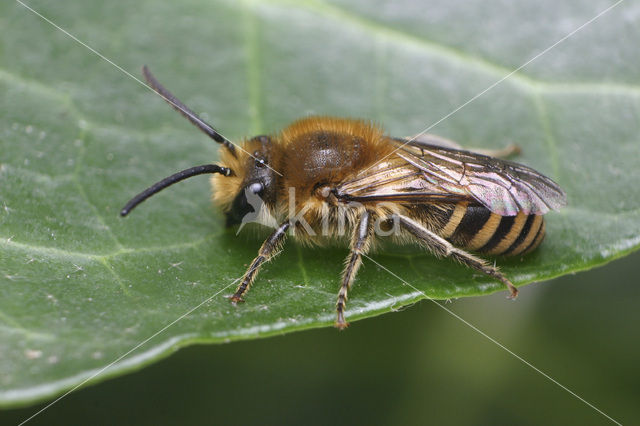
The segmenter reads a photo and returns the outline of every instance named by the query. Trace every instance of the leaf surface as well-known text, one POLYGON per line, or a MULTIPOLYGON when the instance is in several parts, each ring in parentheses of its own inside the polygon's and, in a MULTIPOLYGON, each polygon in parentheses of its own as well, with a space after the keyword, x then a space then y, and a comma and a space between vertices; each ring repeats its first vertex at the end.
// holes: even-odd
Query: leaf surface
MULTIPOLYGON (((569 207, 547 215, 547 237, 541 248, 524 259, 498 260, 505 274, 519 285, 595 267, 640 247, 640 167, 640 69, 636 47, 640 43, 639 4, 622 3, 506 79, 509 74, 611 5, 605 2, 515 4, 507 8, 500 2, 436 3, 354 1, 231 1, 137 2, 134 10, 127 1, 54 3, 37 0, 28 4, 139 79, 141 65, 146 63, 177 96, 232 139, 276 131, 301 115, 324 114, 373 119, 395 136, 413 135, 437 123, 430 131, 472 147, 499 148, 516 141, 525 151, 518 160, 554 178, 568 193, 569 207)), ((259 236, 224 228, 223 215, 210 206, 207 178, 196 178, 155 196, 124 220, 117 216, 122 205, 139 190, 177 170, 217 159, 217 147, 141 85, 17 3, 0 4, 0 25, 4 30, 0 52, 0 405, 20 405, 58 394, 101 372, 93 381, 137 369, 185 344, 254 338, 331 324, 345 248, 308 249, 289 241, 280 257, 264 268, 242 307, 232 307, 226 298, 261 244, 259 236)), ((443 299, 486 294, 503 289, 500 284, 446 260, 437 260, 414 247, 392 247, 372 255, 375 260, 417 288, 418 292, 366 259, 350 296, 347 315, 351 321, 394 310, 426 297, 443 299)))

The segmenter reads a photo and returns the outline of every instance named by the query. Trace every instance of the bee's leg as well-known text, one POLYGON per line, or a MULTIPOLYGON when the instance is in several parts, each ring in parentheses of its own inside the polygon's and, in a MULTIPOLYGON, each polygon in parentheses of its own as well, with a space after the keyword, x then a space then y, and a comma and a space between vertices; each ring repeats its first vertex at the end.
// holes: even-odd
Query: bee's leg
POLYGON ((412 137, 399 138, 397 139, 399 142, 410 143, 414 143, 418 145, 422 144, 440 147, 461 150, 465 149, 461 145, 449 139, 439 136, 427 133, 423 133, 412 137))
POLYGON ((521 148, 517 145, 512 143, 501 149, 494 149, 496 150, 474 148, 470 149, 470 151, 491 157, 502 158, 502 159, 517 155, 521 153, 521 148))
POLYGON ((242 281, 234 294, 230 299, 233 302, 242 302, 244 301, 242 297, 248 290, 256 276, 261 266, 265 261, 269 261, 277 252, 278 248, 282 245, 286 232, 290 226, 290 222, 288 220, 283 223, 265 240, 260 249, 258 255, 252 262, 250 266, 244 275, 242 281))
POLYGON ((349 324, 345 321, 344 314, 347 298, 347 294, 355 278, 355 276, 362 262, 361 255, 366 254, 370 246, 373 233, 373 228, 371 218, 371 213, 365 210, 360 216, 357 225, 354 227, 350 247, 351 252, 346 260, 342 278, 342 283, 340 288, 336 305, 337 315, 335 326, 340 329, 346 328, 349 324))
POLYGON ((489 264, 484 260, 454 246, 449 242, 426 228, 420 223, 405 216, 397 215, 401 226, 412 235, 418 239, 420 243, 437 256, 445 256, 450 257, 467 266, 471 267, 499 280, 510 290, 510 298, 515 298, 518 293, 517 289, 496 267, 489 264))
POLYGON ((405 142, 411 141, 418 144, 423 144, 446 148, 461 150, 466 150, 493 157, 501 158, 505 158, 520 154, 522 149, 518 145, 510 144, 501 149, 494 149, 496 150, 477 148, 466 148, 452 140, 431 134, 426 133, 424 134, 420 134, 412 138, 403 138, 405 142))

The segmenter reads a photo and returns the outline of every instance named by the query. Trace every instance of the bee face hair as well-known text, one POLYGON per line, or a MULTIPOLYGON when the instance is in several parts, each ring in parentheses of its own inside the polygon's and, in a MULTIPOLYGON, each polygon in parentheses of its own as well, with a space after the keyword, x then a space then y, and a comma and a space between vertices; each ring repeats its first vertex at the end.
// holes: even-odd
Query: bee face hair
POLYGON ((247 199, 247 192, 257 195, 268 206, 272 208, 276 203, 277 175, 271 165, 273 158, 273 143, 270 137, 262 135, 250 139, 244 142, 236 157, 225 151, 221 152, 221 163, 230 164, 229 169, 234 167, 239 171, 234 176, 228 177, 217 175, 212 176, 211 181, 213 189, 213 201, 220 206, 226 215, 226 224, 229 226, 241 223, 242 218, 256 207, 250 205, 247 199))

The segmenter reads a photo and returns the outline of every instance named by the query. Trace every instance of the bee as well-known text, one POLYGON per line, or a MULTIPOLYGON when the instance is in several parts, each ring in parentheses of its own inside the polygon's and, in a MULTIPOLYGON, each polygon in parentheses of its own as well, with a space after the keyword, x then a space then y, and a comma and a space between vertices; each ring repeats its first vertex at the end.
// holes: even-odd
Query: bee
POLYGON ((220 164, 208 164, 183 170, 158 182, 130 200, 119 214, 125 216, 142 201, 176 182, 205 173, 212 174, 213 200, 225 213, 227 226, 239 225, 251 212, 272 218, 275 230, 265 240, 230 299, 235 303, 242 302, 262 265, 279 252, 288 233, 305 243, 320 244, 336 238, 349 242, 350 252, 346 259, 337 298, 335 327, 342 329, 348 326, 345 316, 347 297, 364 256, 372 249, 377 236, 382 234, 402 243, 414 243, 439 257, 448 257, 504 283, 513 299, 519 291, 496 267, 478 255, 513 256, 526 254, 539 246, 546 234, 543 214, 566 205, 566 195, 554 181, 526 166, 480 153, 463 150, 453 142, 431 135, 403 139, 387 136, 377 125, 361 120, 327 117, 309 117, 298 120, 277 134, 255 136, 235 145, 200 118, 161 85, 145 66, 143 73, 149 85, 179 112, 203 132, 220 144, 220 164), (262 201, 258 207, 250 201, 257 198, 262 201))

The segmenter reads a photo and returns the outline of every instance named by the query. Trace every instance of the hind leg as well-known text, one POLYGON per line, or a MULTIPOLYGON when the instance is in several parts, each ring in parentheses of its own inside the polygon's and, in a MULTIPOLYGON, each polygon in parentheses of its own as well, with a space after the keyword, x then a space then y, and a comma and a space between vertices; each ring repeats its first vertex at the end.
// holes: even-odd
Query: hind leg
POLYGON ((518 290, 495 266, 491 265, 484 260, 454 246, 449 242, 426 228, 416 221, 405 216, 397 215, 402 228, 418 239, 422 245, 437 256, 450 257, 461 263, 484 273, 500 281, 507 287, 510 292, 509 298, 517 298, 518 290))
POLYGON ((507 158, 521 153, 521 148, 515 144, 510 144, 501 149, 466 148, 454 141, 435 135, 426 133, 416 136, 415 139, 411 138, 404 138, 404 142, 412 141, 412 143, 422 144, 459 150, 465 150, 470 151, 484 155, 499 158, 507 158))

